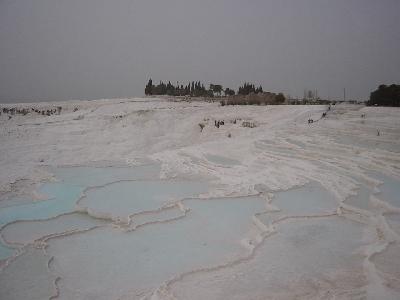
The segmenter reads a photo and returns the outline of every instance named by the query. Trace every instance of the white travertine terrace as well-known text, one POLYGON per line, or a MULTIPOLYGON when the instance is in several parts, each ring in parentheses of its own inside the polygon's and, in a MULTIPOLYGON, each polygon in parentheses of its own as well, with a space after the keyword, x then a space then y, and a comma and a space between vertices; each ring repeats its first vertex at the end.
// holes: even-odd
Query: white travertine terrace
POLYGON ((400 251, 400 109, 340 104, 332 107, 325 118, 311 124, 306 123, 309 118, 319 119, 327 106, 220 106, 216 103, 194 102, 175 102, 154 98, 128 99, 25 104, 12 105, 33 108, 63 106, 61 115, 44 116, 33 113, 12 116, 0 115, 0 239, 3 246, 13 247, 11 254, 0 261, 0 299, 6 299, 142 299, 400 299, 400 251), (54 201, 62 202, 69 190, 68 185, 76 189, 71 204, 47 214, 39 210, 40 219, 28 215, 30 206, 48 209, 45 203, 52 203, 48 191, 55 193, 54 201), (255 128, 242 127, 241 119, 256 124, 255 128), (215 128, 213 120, 224 120, 225 125, 215 128), (207 182, 205 190, 195 186, 201 182, 207 182))

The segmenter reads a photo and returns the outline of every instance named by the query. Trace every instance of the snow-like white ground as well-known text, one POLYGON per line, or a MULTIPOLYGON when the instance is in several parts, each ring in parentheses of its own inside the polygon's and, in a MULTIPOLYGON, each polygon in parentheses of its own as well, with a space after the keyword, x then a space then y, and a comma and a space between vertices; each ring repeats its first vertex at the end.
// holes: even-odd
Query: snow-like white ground
POLYGON ((247 106, 221 107, 217 104, 199 102, 183 103, 141 99, 128 100, 110 100, 31 104, 18 104, 22 107, 37 107, 52 108, 62 104, 62 115, 42 116, 32 112, 26 116, 16 115, 10 121, 4 113, 0 117, 1 124, 0 133, 0 192, 13 191, 13 185, 20 191, 27 187, 21 181, 37 182, 48 179, 50 175, 44 166, 137 164, 145 158, 156 159, 163 163, 163 171, 170 176, 183 172, 214 176, 227 185, 225 191, 251 193, 258 183, 272 189, 288 188, 311 179, 317 180, 340 197, 348 195, 355 186, 351 179, 343 177, 351 173, 352 177, 363 176, 363 168, 398 175, 398 152, 400 148, 400 110, 396 108, 363 108, 359 106, 334 106, 327 118, 310 126, 306 123, 309 117, 318 119, 327 106, 247 106), (211 154, 238 160, 240 164, 226 169, 223 164, 207 163, 205 156, 211 154), (257 127, 252 129, 241 127, 242 120, 234 124, 228 122, 235 119, 248 120, 256 123, 257 127), (218 128, 213 126, 215 120, 225 120, 225 125, 218 128), (207 125, 201 133, 199 122, 207 125), (360 114, 365 112, 368 118, 361 120, 360 114), (331 170, 341 169, 342 173, 331 170), (381 134, 377 137, 377 128, 381 134), (71 112, 76 107, 80 110, 71 112))
MULTIPOLYGON (((206 202, 192 200, 178 201, 170 206, 147 212, 126 211, 128 198, 118 198, 120 207, 109 205, 105 196, 123 188, 129 193, 129 182, 116 182, 131 177, 109 178, 98 184, 82 176, 83 187, 103 186, 79 200, 77 211, 88 213, 84 220, 68 211, 38 223, 26 221, 6 224, 0 232, 3 242, 12 241, 22 245, 17 255, 3 261, 0 273, 0 299, 17 299, 26 296, 21 290, 34 285, 37 298, 86 299, 205 299, 400 299, 399 249, 400 245, 400 190, 396 184, 400 182, 400 109, 339 104, 326 111, 328 106, 220 106, 216 103, 195 102, 175 102, 154 98, 128 99, 4 105, 8 107, 49 109, 62 106, 61 115, 43 116, 31 111, 26 116, 0 114, 0 211, 35 201, 40 202, 45 196, 39 192, 40 184, 54 180, 54 168, 67 166, 114 167, 160 164, 161 170, 157 180, 177 180, 208 181, 209 189, 199 197, 206 202), (100 247, 99 259, 107 261, 115 252, 108 241, 132 251, 121 251, 113 268, 105 269, 91 253, 100 247), (119 224, 113 212, 131 220, 139 220, 141 230, 136 232, 133 224, 119 224), (95 219, 89 208, 100 204, 100 197, 104 220, 95 219), (127 264, 133 252, 138 255, 135 272, 127 264), (193 233, 205 220, 219 230, 202 227, 205 232, 193 233), (162 251, 160 241, 174 243, 162 251), (244 121, 255 123, 255 128, 242 127, 244 121), (137 244, 147 240, 149 249, 144 250, 137 244), (226 123, 218 128, 214 126, 215 119, 226 123), (236 250, 236 239, 246 251, 236 250), (80 225, 84 234, 72 234, 80 225), (150 268, 145 262, 152 259, 156 261, 150 268), (176 235, 185 236, 187 242, 177 239, 176 235), (33 279, 36 270, 42 277, 33 279), (309 118, 320 121, 308 124, 309 118), (109 187, 104 185, 111 182, 117 183, 109 187), (199 213, 190 216, 189 210, 199 213), (319 118, 327 111, 327 118, 319 118), (113 217, 104 217, 108 211, 113 217), (190 258, 192 251, 197 257, 190 258)), ((71 178, 84 170, 73 169, 71 178)))

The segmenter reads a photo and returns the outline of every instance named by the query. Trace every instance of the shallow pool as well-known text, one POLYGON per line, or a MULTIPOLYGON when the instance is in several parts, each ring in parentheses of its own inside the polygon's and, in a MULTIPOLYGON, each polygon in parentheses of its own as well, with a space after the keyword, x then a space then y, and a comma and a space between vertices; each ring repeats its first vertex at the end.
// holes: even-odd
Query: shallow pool
MULTIPOLYGON (((195 182, 175 180, 171 182, 158 180, 160 169, 159 165, 145 165, 134 167, 104 167, 100 168, 94 167, 65 167, 50 169, 54 174, 56 181, 46 183, 39 187, 38 193, 46 197, 46 200, 34 201, 33 199, 27 203, 21 204, 17 201, 7 201, 12 204, 0 209, 0 229, 8 224, 20 221, 33 221, 50 219, 60 215, 69 213, 79 210, 76 204, 86 190, 88 195, 81 201, 94 209, 111 215, 115 214, 124 216, 144 210, 156 209, 168 201, 181 199, 185 197, 195 196, 207 190, 207 184, 203 182, 195 182)), ((14 250, 0 243, 0 260, 5 259, 13 254, 14 250)), ((14 240, 8 231, 7 239, 14 240)))
POLYGON ((317 182, 310 182, 303 186, 294 188, 289 190, 276 193, 272 199, 272 203, 279 211, 272 213, 265 213, 260 215, 259 217, 262 222, 266 224, 270 224, 281 218, 289 216, 305 216, 322 215, 334 213, 338 207, 338 203, 334 196, 325 189, 322 185, 317 182))
POLYGON ((264 209, 265 201, 258 197, 201 199, 186 200, 183 204, 189 211, 185 217, 171 222, 150 224, 129 232, 122 231, 118 228, 109 227, 102 227, 83 234, 72 235, 67 237, 52 239, 49 243, 48 252, 55 257, 55 269, 61 276, 61 299, 81 299, 91 297, 98 299, 116 299, 128 293, 134 295, 147 294, 168 279, 190 270, 213 266, 225 263, 247 252, 247 248, 242 244, 242 239, 246 237, 252 228, 252 216, 264 209), (108 288, 111 281, 113 288, 108 288))
MULTIPOLYGON (((32 201, 31 203, 27 204, 12 206, 0 209, 0 227, 2 228, 7 224, 22 220, 41 220, 46 219, 65 213, 72 212, 74 209, 75 203, 84 189, 80 186, 72 185, 65 182, 57 182, 55 183, 47 183, 42 186, 39 191, 48 197, 48 200, 38 201, 32 201)), ((13 251, 8 247, 2 245, 0 248, 0 259, 4 259, 12 255, 13 251)))
POLYGON ((152 211, 174 202, 178 201, 187 197, 193 197, 198 195, 207 191, 207 185, 205 182, 182 180, 142 180, 138 181, 125 181, 117 182, 98 188, 91 189, 87 191, 85 196, 79 202, 79 207, 86 208, 94 215, 116 219, 120 219, 128 222, 128 217, 141 212, 152 211))
MULTIPOLYGON (((91 168, 83 167, 54 169, 56 181, 43 184, 38 192, 48 197, 44 200, 0 208, 1 234, 5 241, 23 252, 0 272, 0 299, 42 299, 51 297, 59 288, 59 299, 142 299, 150 296, 157 288, 165 286, 171 279, 170 290, 181 299, 219 299, 234 298, 241 299, 269 297, 280 299, 294 298, 299 290, 305 298, 325 298, 320 292, 331 291, 346 298, 364 296, 365 279, 363 248, 366 244, 365 233, 367 226, 347 219, 336 214, 340 201, 318 182, 312 181, 302 186, 275 193, 272 198, 263 194, 251 196, 208 198, 211 187, 207 181, 182 179, 159 179, 159 166, 151 165, 131 168, 91 168)), ((376 197, 398 207, 398 186, 395 179, 374 173, 370 176, 383 181, 376 197)), ((390 275, 399 276, 384 258, 396 256, 398 248, 389 249, 374 259, 378 269, 390 275)), ((368 207, 368 200, 372 189, 360 185, 357 196, 348 198, 347 203, 360 208, 368 207)), ((388 224, 396 233, 399 229, 399 213, 386 213, 388 224)), ((14 251, 3 246, 0 250, 3 258, 10 257, 14 251)))
POLYGON ((206 154, 205 157, 207 160, 211 162, 219 165, 228 166, 240 165, 240 162, 237 160, 233 159, 223 156, 211 154, 206 154))
POLYGON ((398 207, 400 207, 400 181, 399 181, 394 178, 380 173, 374 172, 373 171, 372 176, 382 182, 382 184, 378 186, 379 191, 376 195, 379 199, 387 202, 393 206, 398 207))

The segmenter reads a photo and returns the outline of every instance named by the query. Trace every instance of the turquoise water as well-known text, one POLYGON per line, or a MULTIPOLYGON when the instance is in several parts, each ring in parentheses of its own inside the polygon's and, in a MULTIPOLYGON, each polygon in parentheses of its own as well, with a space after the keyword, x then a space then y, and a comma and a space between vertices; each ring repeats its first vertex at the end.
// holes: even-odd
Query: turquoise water
MULTIPOLYGON (((9 223, 21 220, 41 220, 50 218, 65 213, 74 211, 76 202, 86 187, 97 185, 103 185, 113 181, 125 179, 144 179, 154 177, 159 173, 160 167, 156 165, 148 165, 132 168, 125 167, 119 168, 114 168, 108 167, 104 168, 78 167, 55 168, 51 170, 59 181, 46 183, 39 188, 38 192, 46 196, 48 200, 38 201, 34 201, 33 199, 29 202, 25 200, 23 204, 18 204, 20 199, 12 199, 7 203, 14 204, 6 207, 0 208, 0 228, 9 223)), ((13 254, 14 250, 1 243, 0 244, 0 260, 9 257, 13 254)))
POLYGON ((332 213, 336 211, 338 203, 333 194, 329 193, 322 185, 316 182, 310 182, 303 186, 276 193, 271 203, 278 208, 280 212, 268 213, 258 216, 263 223, 268 224, 285 216, 298 216, 315 215, 332 213))
POLYGON ((303 186, 286 191, 277 193, 272 202, 284 212, 291 215, 297 214, 298 215, 305 215, 327 213, 335 211, 338 205, 338 203, 333 194, 329 193, 322 185, 316 182, 311 182, 303 186))
POLYGON ((50 235, 59 234, 67 232, 85 230, 99 226, 109 224, 105 220, 92 218, 86 214, 78 213, 68 213, 49 219, 44 220, 22 221, 11 223, 5 226, 2 231, 2 236, 5 242, 21 245, 25 245, 41 239, 50 235))
POLYGON ((369 188, 364 185, 360 185, 356 192, 356 194, 349 197, 343 203, 348 204, 357 208, 362 208, 360 209, 368 210, 369 206, 370 195, 372 195, 373 191, 369 188))
POLYGON ((378 186, 379 192, 373 192, 373 187, 369 187, 363 184, 360 185, 356 192, 356 194, 349 197, 343 202, 352 206, 366 210, 370 210, 370 197, 373 195, 379 199, 386 202, 395 207, 400 207, 400 182, 394 178, 377 172, 368 172, 367 175, 382 182, 383 183, 378 186))
POLYGON ((373 177, 383 182, 383 184, 378 187, 380 191, 380 193, 376 194, 377 197, 382 200, 387 202, 392 205, 398 207, 400 207, 400 182, 397 180, 393 178, 386 175, 375 173, 374 172, 373 177))
POLYGON ((54 293, 53 278, 49 273, 47 268, 47 264, 49 257, 46 257, 41 249, 32 249, 18 257, 15 261, 6 268, 6 272, 0 272, 0 299, 5 300, 18 300, 23 299, 38 300, 49 299, 49 296, 54 293))
POLYGON ((258 197, 242 197, 240 198, 200 199, 186 200, 182 204, 190 210, 185 217, 165 224, 154 224, 142 227, 132 232, 124 232, 116 228, 108 226, 95 229, 84 234, 71 235, 66 237, 49 240, 48 254, 56 256, 55 270, 62 275, 61 286, 61 299, 118 299, 129 291, 136 295, 140 294, 144 291, 154 289, 165 280, 179 274, 195 269, 225 263, 240 255, 246 254, 247 249, 243 247, 241 241, 248 233, 252 225, 252 215, 263 210, 265 206, 265 200, 258 197), (109 289, 111 281, 113 289, 109 289))
MULTIPOLYGON (((32 200, 27 203, 0 208, 0 229, 7 224, 17 221, 44 220, 55 217, 59 215, 76 211, 76 203, 86 189, 92 187, 88 192, 88 196, 84 198, 82 202, 93 210, 124 217, 130 214, 159 208, 168 201, 175 201, 187 197, 195 196, 207 190, 207 184, 203 182, 194 182, 182 180, 166 181, 157 180, 161 168, 157 165, 147 165, 134 167, 108 167, 104 168, 80 167, 56 168, 52 171, 58 181, 45 183, 39 188, 38 192, 46 196, 47 200, 37 201, 32 200)), ((11 256, 15 250, 0 243, 0 260, 11 256)), ((20 203, 17 200, 14 204, 20 203)))
POLYGON ((28 204, 8 207, 0 210, 0 227, 8 223, 18 220, 27 220, 44 219, 64 213, 72 211, 74 207, 75 202, 83 191, 83 187, 72 185, 65 183, 46 183, 40 188, 40 192, 48 196, 50 200, 39 201, 28 204))
MULTIPOLYGON (((72 185, 64 182, 62 183, 45 183, 39 190, 41 193, 49 197, 49 200, 39 201, 28 204, 7 207, 0 210, 0 228, 9 223, 20 220, 37 220, 46 219, 61 214, 73 211, 76 201, 82 193, 84 188, 82 186, 72 185)), ((0 245, 0 259, 4 259, 12 255, 13 250, 4 245, 0 245)))
MULTIPOLYGON (((197 195, 207 192, 209 186, 207 182, 176 179, 172 180, 159 180, 159 166, 154 165, 129 168, 94 168, 80 167, 55 169, 54 173, 58 181, 43 184, 38 191, 49 199, 0 208, 0 226, 6 226, 2 233, 8 240, 25 244, 47 235, 73 230, 92 229, 89 231, 48 239, 48 255, 54 257, 51 268, 60 276, 60 299, 116 299, 128 293, 145 295, 169 278, 195 269, 225 264, 248 253, 250 245, 254 245, 258 231, 253 222, 253 215, 258 214, 260 220, 267 225, 273 221, 276 232, 260 246, 254 259, 245 264, 234 266, 236 274, 248 274, 247 282, 225 272, 231 268, 221 269, 222 274, 230 280, 219 281, 214 278, 205 283, 211 285, 198 293, 199 299, 209 290, 221 290, 227 295, 238 286, 251 296, 251 290, 267 290, 276 288, 277 282, 285 285, 305 277, 314 280, 323 276, 328 269, 337 272, 361 272, 363 259, 357 252, 363 244, 363 225, 335 216, 323 217, 335 211, 339 204, 333 195, 317 182, 312 182, 300 187, 276 193, 271 203, 281 210, 275 213, 265 212, 266 199, 257 196, 232 198, 198 199, 197 195), (87 214, 76 213, 59 216, 76 210, 77 202, 85 190, 85 195, 78 204, 94 212, 120 218, 127 218, 134 215, 130 226, 96 219, 87 214), (282 219, 283 216, 297 216, 297 218, 282 219), (164 206, 179 201, 181 205, 164 206), (318 216, 314 218, 298 216, 318 216), (109 288, 111 281, 114 288, 109 288)), ((42 299, 52 293, 51 274, 47 272, 47 257, 35 249, 28 247, 28 252, 18 258, 0 276, 0 298, 12 299, 31 298, 42 299)), ((377 197, 399 207, 399 186, 397 181, 390 177, 375 173, 370 176, 383 181, 377 197)), ((366 207, 370 190, 361 185, 358 196, 349 199, 350 204, 360 207, 366 207)), ((389 224, 395 231, 399 230, 399 214, 387 215, 389 224)), ((14 250, 0 245, 0 258, 8 258, 14 250)), ((183 299, 197 299, 192 294, 183 299)), ((385 262, 381 262, 381 268, 388 268, 385 262)), ((203 285, 195 285, 200 290, 203 285)))
POLYGON ((147 180, 145 181, 126 181, 118 182, 86 192, 86 196, 79 202, 79 207, 86 207, 98 214, 103 216, 107 216, 115 218, 122 218, 126 219, 130 215, 145 211, 152 211, 160 208, 169 202, 174 202, 187 197, 196 196, 203 192, 207 191, 207 184, 202 182, 196 182, 184 180, 173 180, 169 181, 161 180, 147 180))
MULTIPOLYGON (((327 287, 333 287, 338 280, 347 280, 348 291, 356 290, 363 282, 359 283, 359 274, 363 272, 363 256, 356 252, 362 246, 363 226, 336 216, 319 219, 299 219, 283 222, 276 225, 277 233, 266 239, 259 248, 255 257, 248 262, 206 273, 200 273, 184 278, 172 286, 172 292, 176 299, 189 299, 193 300, 208 299, 297 299, 296 295, 301 299, 334 299, 325 295, 315 296, 314 292, 328 282, 334 282, 327 287)), ((360 299, 360 297, 349 297, 345 294, 344 299, 360 299)))

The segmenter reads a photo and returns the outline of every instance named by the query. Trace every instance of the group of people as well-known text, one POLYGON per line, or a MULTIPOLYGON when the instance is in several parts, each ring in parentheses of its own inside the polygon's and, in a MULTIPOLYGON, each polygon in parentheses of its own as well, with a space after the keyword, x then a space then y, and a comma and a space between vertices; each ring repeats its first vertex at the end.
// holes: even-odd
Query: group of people
POLYGON ((220 126, 224 125, 224 120, 220 121, 222 120, 217 120, 219 121, 215 120, 215 127, 219 128, 220 126))
POLYGON ((248 121, 244 121, 243 123, 242 121, 242 125, 243 127, 254 128, 256 127, 256 124, 253 122, 248 121))
POLYGON ((58 106, 57 109, 45 110, 31 109, 35 112, 42 115, 46 115, 49 116, 53 114, 60 114, 61 112, 62 107, 58 106))
POLYGON ((308 119, 308 124, 311 124, 320 120, 321 119, 326 117, 327 115, 328 110, 329 112, 331 108, 331 105, 329 105, 325 113, 324 111, 322 114, 322 115, 320 119, 315 121, 311 118, 308 119))
POLYGON ((12 114, 10 115, 21 114, 26 115, 29 111, 29 109, 23 108, 24 109, 12 108, 8 108, 4 107, 2 110, 3 113, 6 114, 12 114))
POLYGON ((59 106, 58 107, 54 109, 50 109, 42 110, 34 108, 14 108, 16 107, 11 108, 3 107, 1 112, 0 110, 0 116, 2 111, 3 114, 10 114, 9 118, 10 120, 11 116, 18 114, 26 115, 27 114, 31 111, 42 115, 46 115, 49 116, 53 114, 58 114, 58 116, 61 112, 62 108, 63 107, 59 106))
MULTIPOLYGON (((214 123, 215 127, 219 128, 220 126, 225 125, 225 120, 215 120, 214 123)), ((232 119, 234 120, 230 120, 227 122, 234 124, 236 124, 238 120, 241 120, 239 119, 232 119)))

